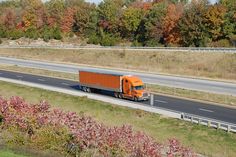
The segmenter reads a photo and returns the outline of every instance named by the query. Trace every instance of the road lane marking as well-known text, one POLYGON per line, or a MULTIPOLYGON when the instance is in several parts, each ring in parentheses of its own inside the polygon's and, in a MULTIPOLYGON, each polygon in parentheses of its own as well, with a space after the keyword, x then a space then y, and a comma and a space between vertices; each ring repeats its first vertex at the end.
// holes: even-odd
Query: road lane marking
POLYGON ((168 103, 168 102, 160 100, 154 100, 157 102, 164 103, 168 103))
POLYGON ((2 74, 1 72, 0 75, 2 74))
POLYGON ((42 79, 37 79, 40 81, 44 82, 46 80, 42 79))
POLYGON ((71 84, 65 83, 60 83, 63 85, 69 86, 71 84))
POLYGON ((23 78, 23 76, 17 75, 18 78, 23 78))
POLYGON ((210 112, 210 113, 214 112, 214 111, 201 108, 198 109, 201 111, 210 112))

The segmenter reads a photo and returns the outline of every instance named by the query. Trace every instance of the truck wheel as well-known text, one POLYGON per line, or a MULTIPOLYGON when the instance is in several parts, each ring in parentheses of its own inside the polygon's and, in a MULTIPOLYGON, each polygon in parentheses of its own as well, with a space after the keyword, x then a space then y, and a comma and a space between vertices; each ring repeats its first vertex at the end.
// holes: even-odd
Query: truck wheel
POLYGON ((120 93, 119 92, 118 96, 121 100, 123 97, 124 96, 120 93))
POLYGON ((118 98, 119 96, 119 94, 115 92, 114 94, 115 98, 118 98))
POLYGON ((134 101, 137 102, 138 102, 138 98, 136 97, 134 97, 134 101))

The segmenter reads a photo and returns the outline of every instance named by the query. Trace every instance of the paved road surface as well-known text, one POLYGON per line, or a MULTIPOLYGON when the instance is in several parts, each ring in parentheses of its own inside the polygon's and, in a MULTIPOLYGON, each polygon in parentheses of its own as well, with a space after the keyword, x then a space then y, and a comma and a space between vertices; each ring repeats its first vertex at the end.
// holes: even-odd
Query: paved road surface
MULTIPOLYGON (((168 109, 180 112, 192 114, 209 118, 236 124, 236 109, 233 109, 214 105, 209 103, 205 103, 176 98, 166 96, 156 95, 154 97, 154 105, 166 109, 168 109)), ((13 72, 11 72, 0 70, 0 77, 26 81, 29 82, 35 83, 57 87, 73 90, 79 90, 80 88, 79 86, 79 82, 53 78, 38 76, 32 75, 13 72)), ((104 92, 103 94, 111 95, 113 94, 108 92, 104 92)), ((139 102, 149 104, 148 100, 147 102, 139 102)))
POLYGON ((162 85, 166 86, 173 87, 202 91, 213 93, 224 94, 236 96, 236 84, 234 83, 228 83, 217 81, 212 81, 201 79, 196 79, 181 77, 162 75, 153 74, 149 74, 134 72, 112 70, 97 68, 88 67, 63 64, 59 64, 46 62, 38 61, 26 60, 11 58, 4 57, 0 57, 0 64, 11 64, 20 66, 25 67, 38 68, 55 71, 70 73, 78 73, 79 68, 80 69, 87 70, 91 70, 103 72, 120 73, 128 75, 135 75, 141 77, 144 82, 146 83, 162 85))

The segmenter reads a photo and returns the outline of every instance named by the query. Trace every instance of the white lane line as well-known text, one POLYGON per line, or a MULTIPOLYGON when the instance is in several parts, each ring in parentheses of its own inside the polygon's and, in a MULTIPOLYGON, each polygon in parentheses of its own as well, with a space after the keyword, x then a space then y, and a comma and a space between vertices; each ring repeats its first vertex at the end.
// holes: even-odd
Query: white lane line
POLYGON ((37 79, 40 81, 44 82, 46 80, 42 79, 37 79))
POLYGON ((199 108, 200 111, 209 112, 211 113, 214 112, 214 111, 201 108, 199 108))
POLYGON ((0 75, 2 74, 1 72, 0 75))
POLYGON ((62 85, 69 86, 71 84, 65 83, 61 83, 62 85))
POLYGON ((164 103, 168 103, 168 102, 160 100, 154 100, 157 102, 164 103))
POLYGON ((23 78, 23 76, 17 75, 18 78, 23 78))

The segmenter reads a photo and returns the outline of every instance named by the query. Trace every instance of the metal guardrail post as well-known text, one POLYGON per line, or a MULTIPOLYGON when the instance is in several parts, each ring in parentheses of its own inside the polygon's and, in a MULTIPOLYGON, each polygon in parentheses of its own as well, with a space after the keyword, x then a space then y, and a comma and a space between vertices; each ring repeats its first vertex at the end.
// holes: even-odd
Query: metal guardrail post
POLYGON ((154 95, 152 93, 150 96, 150 105, 153 106, 154 104, 154 95))
POLYGON ((201 123, 201 119, 199 117, 198 122, 199 126, 201 123))
POLYGON ((227 132, 230 132, 231 128, 229 124, 227 127, 227 132))
POLYGON ((208 123, 208 127, 212 126, 211 125, 211 121, 209 119, 208 123))

